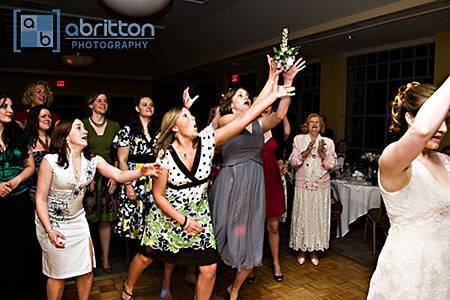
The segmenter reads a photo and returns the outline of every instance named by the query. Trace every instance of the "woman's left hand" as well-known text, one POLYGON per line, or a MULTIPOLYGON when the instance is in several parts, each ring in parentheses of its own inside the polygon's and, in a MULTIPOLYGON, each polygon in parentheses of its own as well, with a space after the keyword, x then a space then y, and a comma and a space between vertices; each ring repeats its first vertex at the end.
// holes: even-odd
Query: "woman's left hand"
POLYGON ((283 73, 284 82, 285 86, 287 84, 292 84, 293 81, 296 75, 302 70, 306 67, 306 61, 303 60, 303 58, 299 58, 295 63, 295 64, 290 67, 285 73, 283 73))
POLYGON ((189 87, 187 87, 183 92, 183 104, 185 108, 190 109, 190 108, 193 104, 199 97, 199 95, 194 96, 192 99, 189 93, 189 87))
POLYGON ((147 164, 146 164, 140 169, 143 176, 150 176, 158 178, 161 173, 160 164, 158 163, 149 163, 147 164))
POLYGON ((319 142, 318 148, 318 152, 319 154, 323 161, 324 158, 325 160, 326 154, 326 144, 324 140, 322 138, 319 142))
POLYGON ((108 193, 112 195, 115 191, 117 186, 116 182, 112 179, 109 179, 108 184, 107 182, 108 189, 108 193))

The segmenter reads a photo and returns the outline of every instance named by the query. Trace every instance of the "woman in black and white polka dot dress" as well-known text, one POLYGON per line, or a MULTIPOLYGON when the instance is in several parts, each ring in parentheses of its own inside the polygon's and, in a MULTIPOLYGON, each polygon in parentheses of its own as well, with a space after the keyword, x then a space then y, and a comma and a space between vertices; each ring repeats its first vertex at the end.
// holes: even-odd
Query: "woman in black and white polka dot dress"
POLYGON ((195 119, 186 108, 177 107, 172 109, 164 115, 157 145, 158 160, 162 165, 162 172, 159 178, 153 178, 153 190, 154 200, 156 205, 149 214, 142 242, 146 246, 133 259, 129 268, 128 277, 124 284, 122 295, 123 299, 130 299, 139 277, 145 268, 151 264, 153 260, 160 260, 180 265, 192 265, 199 266, 200 273, 195 291, 197 299, 209 299, 214 286, 218 256, 216 250, 216 246, 207 197, 208 176, 210 174, 215 145, 220 145, 240 133, 244 128, 261 114, 263 110, 280 97, 291 95, 292 88, 279 87, 274 80, 271 91, 265 98, 251 106, 248 111, 219 129, 214 130, 211 124, 198 134, 195 119))

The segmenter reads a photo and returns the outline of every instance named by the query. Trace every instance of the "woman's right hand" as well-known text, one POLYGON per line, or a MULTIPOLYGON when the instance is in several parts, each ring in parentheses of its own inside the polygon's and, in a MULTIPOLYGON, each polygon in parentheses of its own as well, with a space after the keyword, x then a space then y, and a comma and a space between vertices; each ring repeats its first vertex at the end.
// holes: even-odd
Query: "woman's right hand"
POLYGON ((12 189, 9 182, 3 182, 1 183, 0 184, 0 197, 6 197, 11 193, 12 189))
POLYGON ((125 187, 126 191, 126 195, 128 199, 133 200, 133 201, 136 200, 136 193, 132 185, 131 184, 127 184, 125 187))
POLYGON ((316 140, 311 140, 311 141, 308 146, 301 154, 303 158, 304 159, 308 157, 314 147, 315 141, 316 140))
POLYGON ((204 230, 204 228, 200 226, 197 222, 200 218, 197 217, 193 218, 188 217, 189 219, 189 224, 185 229, 188 233, 193 234, 199 234, 203 232, 204 230))
POLYGON ((52 228, 47 233, 48 237, 50 241, 55 247, 60 248, 65 248, 65 237, 63 234, 56 230, 52 228))

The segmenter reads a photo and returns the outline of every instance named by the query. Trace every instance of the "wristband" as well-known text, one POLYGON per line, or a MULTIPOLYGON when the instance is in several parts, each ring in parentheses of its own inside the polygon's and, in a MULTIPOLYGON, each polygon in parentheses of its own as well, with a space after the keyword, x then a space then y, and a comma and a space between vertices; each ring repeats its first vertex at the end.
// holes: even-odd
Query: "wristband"
POLYGON ((185 221, 183 225, 183 229, 187 229, 190 224, 190 220, 188 216, 187 218, 186 216, 185 221))

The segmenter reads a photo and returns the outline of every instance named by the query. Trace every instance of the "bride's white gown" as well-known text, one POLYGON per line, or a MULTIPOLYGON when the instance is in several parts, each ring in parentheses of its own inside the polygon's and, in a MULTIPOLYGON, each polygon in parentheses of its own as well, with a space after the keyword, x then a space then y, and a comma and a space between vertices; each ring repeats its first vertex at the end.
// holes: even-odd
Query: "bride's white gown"
MULTIPOLYGON (((394 193, 387 192, 380 186, 391 225, 387 239, 379 257, 377 266, 370 283, 368 299, 434 299, 450 299, 450 191, 440 184, 426 168, 416 159, 412 164, 412 178, 408 186, 394 193)), ((450 174, 450 164, 446 162, 443 155, 439 154, 446 166, 450 174)))

